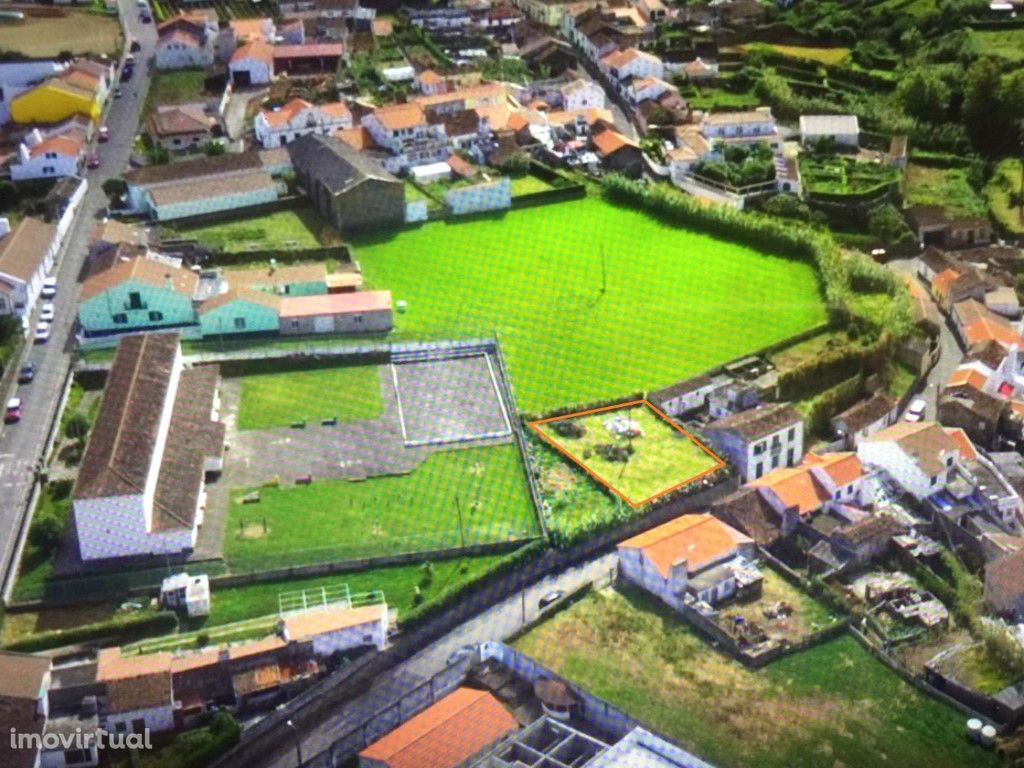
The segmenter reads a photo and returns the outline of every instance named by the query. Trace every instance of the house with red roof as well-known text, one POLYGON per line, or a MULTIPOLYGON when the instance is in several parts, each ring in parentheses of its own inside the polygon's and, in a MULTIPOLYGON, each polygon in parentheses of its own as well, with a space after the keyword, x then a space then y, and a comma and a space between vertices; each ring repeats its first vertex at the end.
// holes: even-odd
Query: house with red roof
POLYGON ((468 764, 471 759, 518 729, 519 723, 491 693, 466 687, 460 687, 386 735, 371 744, 359 753, 359 768, 457 768, 468 764))
POLYGON ((229 64, 229 71, 232 84, 238 87, 269 84, 275 77, 275 51, 273 46, 262 40, 257 39, 246 43, 238 48, 232 55, 229 64))
POLYGON ((747 594, 759 591, 763 576, 753 563, 755 548, 754 540, 714 516, 705 513, 684 515, 624 541, 618 545, 620 571, 623 577, 653 594, 676 610, 697 600, 714 606, 740 593, 747 594))
POLYGON ((87 138, 85 129, 75 124, 55 132, 43 134, 37 127, 27 134, 19 146, 16 159, 9 166, 12 181, 18 181, 32 179, 54 179, 77 174, 82 168, 87 138))
POLYGON ((393 327, 391 291, 360 291, 358 292, 282 297, 279 305, 280 335, 303 335, 325 333, 387 332, 393 327))
POLYGON ((760 490, 768 502, 783 519, 782 534, 788 536, 800 523, 809 523, 813 517, 825 510, 844 505, 861 506, 869 501, 863 482, 867 474, 857 454, 850 452, 820 454, 808 453, 800 464, 792 467, 779 467, 752 481, 749 486, 760 490))
POLYGON ((170 70, 211 66, 214 60, 215 54, 215 44, 218 33, 218 23, 216 11, 195 10, 187 12, 182 11, 157 26, 158 41, 156 45, 154 61, 158 70, 170 70))
POLYGON ((295 98, 275 109, 263 110, 256 115, 254 122, 255 136, 263 148, 281 147, 301 136, 317 133, 324 135, 331 135, 338 131, 352 129, 353 125, 353 116, 347 104, 342 101, 316 105, 300 98, 295 98))

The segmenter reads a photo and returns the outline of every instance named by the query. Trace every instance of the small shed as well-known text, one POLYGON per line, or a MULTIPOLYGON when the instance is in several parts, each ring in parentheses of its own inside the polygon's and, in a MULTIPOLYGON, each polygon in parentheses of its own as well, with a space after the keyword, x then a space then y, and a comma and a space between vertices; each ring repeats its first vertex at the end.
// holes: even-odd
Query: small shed
POLYGON ((832 138, 838 146, 854 148, 859 147, 859 124, 857 115, 804 115, 799 118, 801 141, 803 145, 812 144, 823 139, 832 138))
POLYGON ((427 184, 437 180, 448 179, 451 177, 452 169, 448 162, 442 161, 411 167, 410 172, 414 180, 422 184, 427 184))
POLYGON ((184 610, 188 618, 208 616, 210 608, 210 592, 209 579, 206 574, 191 576, 187 573, 183 572, 164 579, 161 585, 160 598, 159 602, 162 607, 177 611, 184 610))

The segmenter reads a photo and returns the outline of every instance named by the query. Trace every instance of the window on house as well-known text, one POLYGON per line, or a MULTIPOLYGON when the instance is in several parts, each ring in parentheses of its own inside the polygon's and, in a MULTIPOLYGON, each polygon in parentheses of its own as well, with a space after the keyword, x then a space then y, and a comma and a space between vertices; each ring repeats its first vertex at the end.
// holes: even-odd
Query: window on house
POLYGON ((761 463, 757 463, 755 469, 755 477, 760 477, 763 473, 763 466, 761 463))
POLYGON ((163 320, 163 313, 159 311, 150 311, 148 315, 149 316, 149 320, 154 322, 163 320))
POLYGON ((55 170, 53 166, 44 166, 42 170, 43 174, 53 174, 55 170))
POLYGON ((117 324, 127 324, 128 320, 127 314, 123 313, 117 313, 112 316, 113 322, 117 324))
POLYGON ((935 476, 931 478, 931 483, 929 483, 933 486, 937 484, 938 480, 938 476, 935 476))
POLYGON ((244 317, 235 317, 234 320, 234 328, 237 330, 241 330, 245 329, 246 325, 246 321, 244 317))
POLYGON ((787 464, 790 466, 794 464, 794 459, 795 457, 793 448, 790 448, 787 454, 787 464))
POLYGON ((796 429, 795 427, 789 429, 788 434, 788 439, 792 441, 793 440, 795 439, 795 435, 796 429))
POLYGON ((144 305, 141 298, 141 294, 138 292, 130 292, 128 298, 128 308, 134 310, 143 309, 144 305))
POLYGON ((952 457, 954 456, 948 456, 946 459, 946 466, 948 467, 952 467, 954 458, 952 457))
POLYGON ((125 733, 127 730, 127 723, 123 722, 115 722, 115 732, 120 733, 125 733))

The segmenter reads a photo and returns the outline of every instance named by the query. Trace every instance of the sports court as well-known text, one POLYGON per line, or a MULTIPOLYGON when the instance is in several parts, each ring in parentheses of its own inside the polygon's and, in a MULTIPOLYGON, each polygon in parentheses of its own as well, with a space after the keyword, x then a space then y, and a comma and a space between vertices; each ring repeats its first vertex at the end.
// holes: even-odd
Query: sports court
POLYGON ((498 390, 499 369, 487 351, 464 355, 413 359, 397 357, 391 362, 391 372, 397 398, 400 423, 405 446, 424 446, 503 437, 511 435, 511 425, 504 401, 498 390))

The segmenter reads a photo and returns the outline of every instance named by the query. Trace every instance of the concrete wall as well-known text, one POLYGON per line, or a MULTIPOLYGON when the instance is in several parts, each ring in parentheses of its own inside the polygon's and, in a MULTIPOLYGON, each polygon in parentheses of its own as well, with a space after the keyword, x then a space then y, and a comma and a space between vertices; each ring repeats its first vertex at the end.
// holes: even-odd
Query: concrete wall
POLYGON ((511 207, 511 183, 509 177, 503 177, 498 181, 466 187, 451 189, 445 193, 445 201, 451 210, 453 214, 460 215, 486 211, 507 209, 511 207))

